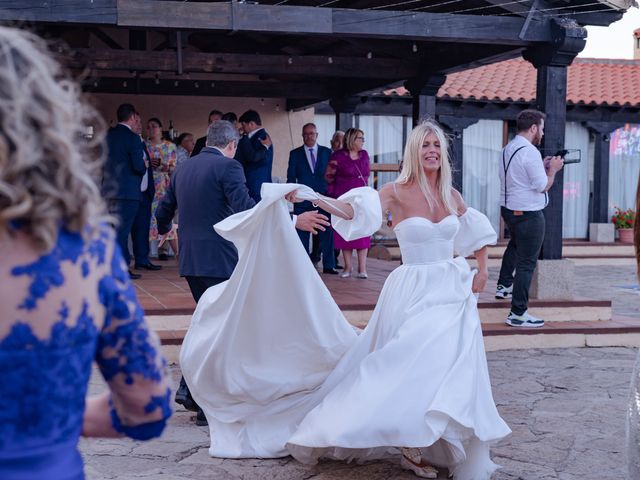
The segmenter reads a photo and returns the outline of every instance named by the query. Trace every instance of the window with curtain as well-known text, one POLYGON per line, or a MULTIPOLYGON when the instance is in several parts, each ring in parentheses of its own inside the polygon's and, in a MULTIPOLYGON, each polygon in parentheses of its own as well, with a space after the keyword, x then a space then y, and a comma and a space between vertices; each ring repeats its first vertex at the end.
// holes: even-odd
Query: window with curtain
POLYGON ((498 172, 503 144, 503 120, 479 120, 478 122, 466 128, 463 134, 463 196, 467 205, 478 210, 487 216, 495 230, 499 232, 500 218, 499 204, 500 186, 498 172))
POLYGON ((315 114, 313 123, 316 125, 318 133, 318 137, 317 141, 319 145, 325 146, 331 149, 331 139, 335 131, 336 119, 335 115, 331 114, 315 114))
POLYGON ((635 197, 640 171, 640 124, 628 124, 621 128, 611 133, 610 148, 609 179, 609 216, 613 215, 615 207, 619 207, 623 209, 635 208, 635 197))
POLYGON ((589 174, 590 168, 589 161, 589 154, 590 142, 588 129, 578 122, 567 122, 565 129, 565 149, 579 149, 581 153, 581 163, 571 164, 564 167, 563 180, 563 238, 587 238, 588 234, 589 210, 589 174))
MULTIPOLYGON (((403 153, 403 129, 404 117, 398 116, 385 116, 359 115, 358 123, 359 129, 363 131, 366 141, 364 147, 368 154, 372 163, 387 164, 399 164, 402 159, 403 153)), ((396 179, 399 174, 396 172, 377 172, 377 185, 378 190, 383 185, 396 179)))

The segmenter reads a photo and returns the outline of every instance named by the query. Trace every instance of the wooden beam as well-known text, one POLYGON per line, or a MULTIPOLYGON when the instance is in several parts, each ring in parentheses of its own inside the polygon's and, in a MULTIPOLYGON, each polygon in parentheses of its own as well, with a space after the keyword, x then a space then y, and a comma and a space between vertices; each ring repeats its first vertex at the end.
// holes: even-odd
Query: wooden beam
POLYGON ((117 20, 117 7, 116 0, 51 0, 47 1, 37 0, 3 0, 0 4, 0 20, 24 21, 29 22, 63 22, 93 24, 115 24, 117 20))
MULTIPOLYGON (((185 72, 198 73, 221 73, 267 75, 301 75, 309 77, 336 77, 401 79, 415 74, 416 67, 408 63, 393 59, 315 56, 300 56, 248 54, 205 53, 182 51, 182 67, 185 72)), ((66 63, 69 68, 89 68, 95 70, 128 70, 170 72, 177 72, 176 52, 168 52, 118 50, 74 49, 74 55, 66 63)))
MULTIPOLYGON (((305 99, 310 97, 317 98, 329 98, 333 92, 327 87, 318 83, 292 83, 249 81, 161 80, 157 81, 152 78, 128 77, 102 77, 102 78, 86 80, 83 84, 83 89, 90 92, 103 93, 138 94, 196 96, 236 97, 305 99)), ((283 103, 282 107, 283 111, 285 107, 283 103)))
POLYGON ((548 20, 537 22, 529 28, 526 41, 518 38, 524 20, 520 18, 457 14, 337 9, 279 5, 264 5, 232 2, 224 3, 181 2, 160 0, 118 0, 118 25, 139 27, 223 30, 234 32, 258 32, 297 35, 334 35, 346 38, 374 38, 463 43, 483 43, 525 46, 552 41, 548 20))

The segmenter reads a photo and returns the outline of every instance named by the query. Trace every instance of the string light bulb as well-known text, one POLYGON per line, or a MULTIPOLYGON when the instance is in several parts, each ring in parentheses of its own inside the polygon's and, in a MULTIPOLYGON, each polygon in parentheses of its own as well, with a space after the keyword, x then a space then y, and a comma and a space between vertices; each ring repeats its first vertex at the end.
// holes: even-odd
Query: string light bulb
POLYGON ((179 83, 176 79, 176 81, 174 81, 174 87, 176 87, 180 84, 179 83))
POLYGON ((416 43, 413 43, 412 48, 412 50, 415 54, 418 50, 418 47, 416 43))
POLYGON ((278 112, 280 111, 280 107, 279 104, 276 104, 275 111, 278 112))
POLYGON ((159 74, 157 72, 155 75, 155 84, 158 85, 160 84, 159 74))
POLYGON ((196 81, 194 84, 194 86, 197 90, 199 87, 199 82, 196 81))
POLYGON ((367 55, 367 59, 372 59, 372 52, 368 52, 367 55))
POLYGON ((328 57, 328 63, 331 64, 333 63, 333 59, 332 57, 328 57))
POLYGON ((289 57, 288 59, 288 63, 290 66, 293 62, 293 61, 292 57, 289 57))

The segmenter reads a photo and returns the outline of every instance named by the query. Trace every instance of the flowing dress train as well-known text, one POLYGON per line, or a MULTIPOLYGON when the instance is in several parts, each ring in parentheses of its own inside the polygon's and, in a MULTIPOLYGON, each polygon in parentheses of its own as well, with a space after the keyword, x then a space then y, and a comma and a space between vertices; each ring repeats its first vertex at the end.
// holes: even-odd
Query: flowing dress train
MULTIPOLYGON (((410 217, 395 227, 404 263, 389 275, 369 323, 359 337, 345 319, 309 262, 288 217, 283 195, 296 185, 264 185, 261 203, 250 211, 237 214, 216 225, 217 232, 237 244, 240 261, 230 280, 208 290, 198 305, 181 353, 181 365, 196 401, 202 406, 211 427, 211 455, 222 457, 277 457, 289 454, 308 464, 323 458, 367 460, 397 453, 397 447, 420 447, 427 461, 449 468, 457 480, 487 480, 496 467, 489 457, 489 445, 511 433, 497 412, 491 390, 475 296, 470 292, 474 274, 463 257, 497 238, 486 217, 470 208, 460 218, 452 214, 437 224, 421 217, 410 217)), ((332 219, 332 223, 345 239, 368 235, 380 225, 381 211, 377 192, 364 186, 341 197, 355 208, 354 220, 332 219)), ((300 187, 301 195, 313 195, 300 187)))

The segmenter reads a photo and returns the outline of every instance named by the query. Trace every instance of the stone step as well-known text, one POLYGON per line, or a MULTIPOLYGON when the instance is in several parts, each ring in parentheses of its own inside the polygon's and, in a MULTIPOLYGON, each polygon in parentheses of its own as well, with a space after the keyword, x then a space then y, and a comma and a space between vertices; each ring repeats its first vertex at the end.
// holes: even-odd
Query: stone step
MULTIPOLYGON (((482 324, 485 349, 489 351, 542 348, 599 347, 613 346, 640 347, 640 318, 617 316, 611 320, 597 321, 547 322, 543 328, 517 328, 511 327, 502 322, 482 324)), ((190 321, 190 316, 180 315, 161 318, 150 317, 149 321, 160 337, 163 347, 163 352, 170 363, 179 363, 179 352, 190 321)))

